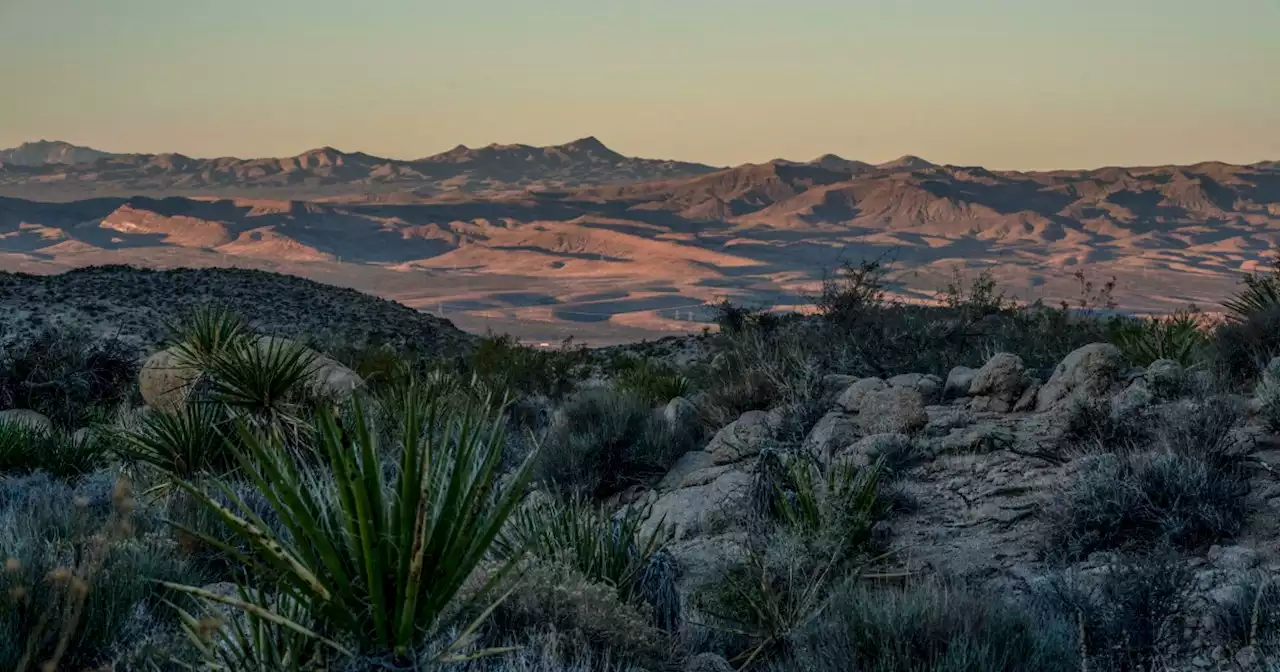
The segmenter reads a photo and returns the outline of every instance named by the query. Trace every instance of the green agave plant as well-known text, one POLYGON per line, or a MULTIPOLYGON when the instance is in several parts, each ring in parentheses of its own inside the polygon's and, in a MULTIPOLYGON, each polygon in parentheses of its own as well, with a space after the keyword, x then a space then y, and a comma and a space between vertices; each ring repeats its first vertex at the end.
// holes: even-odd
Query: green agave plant
MULTIPOLYGON (((504 444, 503 425, 489 400, 452 403, 419 397, 420 403, 407 403, 403 411, 398 468, 390 478, 380 459, 380 449, 359 402, 355 403, 355 423, 343 428, 332 410, 320 412, 316 440, 318 473, 274 442, 240 424, 239 465, 264 496, 288 533, 277 534, 227 487, 221 490, 233 506, 225 508, 198 486, 184 480, 178 484, 214 513, 251 549, 247 554, 189 528, 178 527, 257 569, 264 583, 303 605, 315 625, 311 628, 270 610, 265 600, 220 600, 268 619, 305 636, 331 643, 350 642, 356 653, 411 660, 423 639, 455 602, 462 587, 484 557, 526 488, 531 460, 516 471, 501 492, 495 492, 497 469, 504 444)), ((479 618, 442 656, 455 656, 478 625, 479 618)), ((486 588, 492 588, 515 563, 509 562, 493 575, 486 588)), ((175 587, 199 595, 199 588, 175 587)))

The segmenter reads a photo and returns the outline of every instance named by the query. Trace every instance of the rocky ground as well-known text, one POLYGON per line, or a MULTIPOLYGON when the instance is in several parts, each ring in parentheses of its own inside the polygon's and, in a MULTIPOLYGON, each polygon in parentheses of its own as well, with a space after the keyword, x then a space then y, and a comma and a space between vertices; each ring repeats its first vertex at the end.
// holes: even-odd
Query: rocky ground
MULTIPOLYGON (((1128 367, 1115 347, 1097 343, 1070 354, 1045 381, 1024 369, 1018 356, 998 353, 979 371, 958 367, 946 377, 915 374, 887 379, 828 376, 827 382, 838 390, 837 403, 805 437, 802 450, 822 464, 844 459, 864 464, 884 455, 901 462, 895 482, 906 503, 878 529, 891 548, 882 569, 922 576, 937 575, 974 581, 992 595, 1025 591, 1052 576, 1094 577, 1118 561, 1113 554, 1096 552, 1067 562, 1054 559, 1047 536, 1045 511, 1101 451, 1067 444, 1063 436, 1073 404, 1104 401, 1119 419, 1141 415, 1157 426, 1186 417, 1215 393, 1210 377, 1162 359, 1144 370, 1128 367)), ((1280 453, 1256 418, 1258 402, 1237 398, 1250 415, 1231 435, 1245 447, 1253 466, 1248 501, 1250 514, 1240 534, 1228 541, 1184 550, 1178 560, 1192 578, 1183 589, 1176 621, 1183 630, 1169 639, 1166 669, 1280 669, 1280 661, 1266 661, 1250 646, 1225 647, 1217 618, 1243 584, 1279 574, 1280 481, 1269 466, 1280 460, 1280 453)), ((751 529, 748 518, 753 485, 762 456, 775 444, 780 414, 776 411, 751 411, 719 431, 704 449, 685 454, 654 489, 631 496, 652 506, 650 525, 662 520, 677 528, 673 551, 683 567, 682 585, 694 586, 742 548, 751 529)), ((675 400, 667 413, 679 413, 682 400, 675 400)))
POLYGON ((410 344, 427 352, 450 352, 466 346, 473 338, 445 320, 389 300, 296 277, 254 270, 234 269, 181 269, 158 271, 120 266, 82 268, 55 275, 0 274, 0 345, 51 328, 84 330, 98 338, 118 338, 145 351, 166 339, 168 325, 187 316, 197 306, 211 304, 229 305, 259 333, 303 336, 322 345, 356 345, 372 342, 410 344))

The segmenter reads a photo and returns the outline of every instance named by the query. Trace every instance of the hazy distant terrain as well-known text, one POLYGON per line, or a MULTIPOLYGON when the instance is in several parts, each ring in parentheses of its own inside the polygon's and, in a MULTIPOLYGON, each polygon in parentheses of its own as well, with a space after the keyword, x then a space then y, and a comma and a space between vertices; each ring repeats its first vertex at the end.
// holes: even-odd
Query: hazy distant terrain
MULTIPOLYGON (((1077 293, 1072 273, 1081 268, 1096 283, 1115 275, 1120 304, 1138 310, 1169 310, 1191 303, 1213 305, 1234 285, 1240 273, 1268 256, 1280 237, 1280 164, 1163 166, 1026 173, 934 164, 913 156, 877 166, 828 155, 810 162, 775 161, 723 169, 696 164, 624 157, 591 138, 555 147, 501 146, 465 148, 410 162, 323 149, 284 159, 194 159, 177 155, 106 155, 87 162, 0 166, 0 269, 43 273, 94 264, 124 263, 155 267, 232 265, 282 271, 360 289, 444 314, 464 328, 508 330, 542 340, 572 333, 611 342, 695 327, 702 305, 720 298, 797 305, 840 260, 883 256, 895 262, 902 293, 926 299, 959 269, 991 268, 1006 288, 1025 298, 1064 298, 1077 293)), ((60 148, 53 156, 74 156, 76 151, 60 148)))

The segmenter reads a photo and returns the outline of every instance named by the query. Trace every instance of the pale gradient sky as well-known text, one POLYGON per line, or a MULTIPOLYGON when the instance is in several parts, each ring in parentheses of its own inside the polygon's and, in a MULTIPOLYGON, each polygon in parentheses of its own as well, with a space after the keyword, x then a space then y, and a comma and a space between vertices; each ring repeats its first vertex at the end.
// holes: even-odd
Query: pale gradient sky
POLYGON ((779 157, 804 161, 826 152, 878 163, 910 152, 938 162, 1025 169, 1280 159, 1280 0, 402 0, 0 0, 0 148, 35 139, 61 139, 110 151, 177 152, 195 156, 291 155, 319 145, 413 159, 461 144, 511 143, 553 144, 592 134, 622 153, 727 165, 779 157))

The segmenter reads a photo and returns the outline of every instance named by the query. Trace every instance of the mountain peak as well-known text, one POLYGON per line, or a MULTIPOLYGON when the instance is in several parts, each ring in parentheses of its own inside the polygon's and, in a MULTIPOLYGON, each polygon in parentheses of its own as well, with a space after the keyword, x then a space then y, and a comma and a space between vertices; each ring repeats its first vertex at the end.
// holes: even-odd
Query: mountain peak
POLYGON ((592 151, 611 151, 599 140, 594 136, 586 136, 586 137, 578 139, 564 145, 562 147, 581 150, 592 151))
POLYGON ((66 164, 89 163, 101 158, 113 157, 118 155, 57 140, 42 140, 25 142, 16 148, 0 150, 0 164, 6 164, 28 166, 40 166, 52 164, 66 164))
POLYGON ((913 155, 905 155, 894 160, 880 164, 876 167, 883 169, 908 170, 913 170, 936 167, 936 165, 920 157, 913 155))

